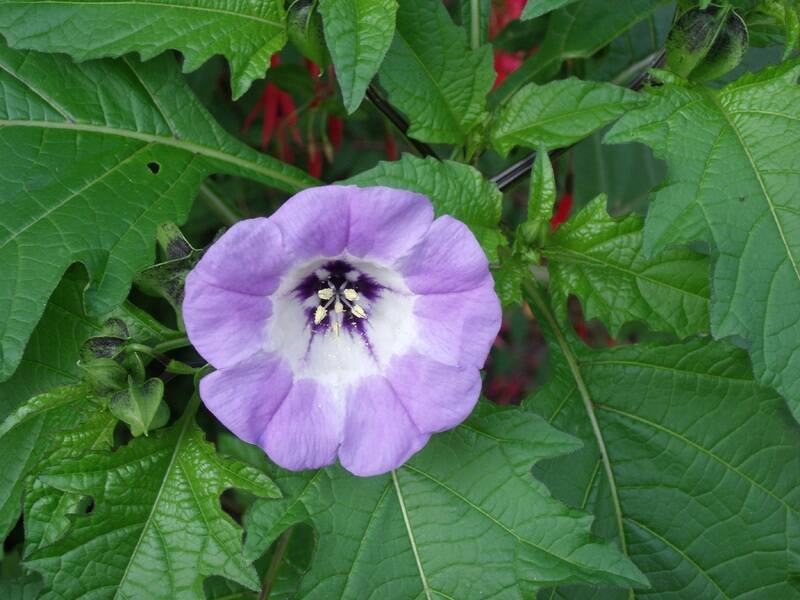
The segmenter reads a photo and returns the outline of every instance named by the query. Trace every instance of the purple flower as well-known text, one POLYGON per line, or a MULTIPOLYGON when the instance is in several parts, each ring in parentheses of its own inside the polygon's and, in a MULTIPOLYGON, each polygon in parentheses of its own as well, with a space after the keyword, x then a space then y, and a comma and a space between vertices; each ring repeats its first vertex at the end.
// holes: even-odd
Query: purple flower
POLYGON ((200 394, 207 408, 238 437, 263 448, 273 461, 290 470, 324 467, 337 459, 352 473, 366 477, 395 469, 425 445, 431 434, 455 427, 467 417, 480 396, 480 372, 500 325, 500 308, 485 255, 466 225, 446 215, 434 220, 431 203, 423 195, 382 187, 327 186, 307 190, 292 197, 273 216, 242 221, 226 232, 206 253, 187 279, 183 311, 188 336, 197 349, 217 370, 200 381, 200 394))

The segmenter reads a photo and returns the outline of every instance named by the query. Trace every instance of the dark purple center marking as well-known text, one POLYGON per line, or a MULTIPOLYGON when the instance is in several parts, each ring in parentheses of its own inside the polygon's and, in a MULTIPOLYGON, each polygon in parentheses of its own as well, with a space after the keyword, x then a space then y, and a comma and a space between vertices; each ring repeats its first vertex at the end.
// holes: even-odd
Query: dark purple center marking
POLYGON ((358 335, 369 345, 365 327, 370 314, 358 303, 365 299, 371 304, 378 299, 385 288, 373 278, 343 260, 335 260, 324 264, 303 278, 293 292, 302 303, 313 297, 317 305, 305 310, 312 334, 323 334, 333 329, 336 334, 338 328, 352 335, 358 335))

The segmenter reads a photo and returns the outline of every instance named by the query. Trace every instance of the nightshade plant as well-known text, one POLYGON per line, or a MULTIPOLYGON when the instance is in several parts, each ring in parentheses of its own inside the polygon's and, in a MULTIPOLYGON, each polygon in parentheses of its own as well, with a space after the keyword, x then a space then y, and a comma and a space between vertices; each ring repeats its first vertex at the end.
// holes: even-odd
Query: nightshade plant
POLYGON ((2 599, 525 598, 800 599, 800 61, 800 17, 797 0, 312 0, 113 2, 0 0, 0 530, 3 535, 0 593, 2 599))

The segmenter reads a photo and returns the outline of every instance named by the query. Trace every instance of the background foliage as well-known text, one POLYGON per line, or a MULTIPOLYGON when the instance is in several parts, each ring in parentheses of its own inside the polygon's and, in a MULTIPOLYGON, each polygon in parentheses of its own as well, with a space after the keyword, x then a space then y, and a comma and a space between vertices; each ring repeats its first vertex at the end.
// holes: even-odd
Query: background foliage
POLYGON ((460 0, 262 0, 97 1, 0 0, 0 519, 0 599, 257 598, 800 598, 800 198, 798 58, 800 19, 796 0, 460 0), (207 370, 185 336, 180 310, 183 279, 221 228, 243 218, 270 213, 294 192, 325 181, 414 189, 469 226, 489 257, 505 320, 486 368, 484 399, 465 424, 437 436, 403 467, 381 477, 356 478, 337 466, 303 473, 285 472, 229 433, 202 407, 194 387, 207 370))

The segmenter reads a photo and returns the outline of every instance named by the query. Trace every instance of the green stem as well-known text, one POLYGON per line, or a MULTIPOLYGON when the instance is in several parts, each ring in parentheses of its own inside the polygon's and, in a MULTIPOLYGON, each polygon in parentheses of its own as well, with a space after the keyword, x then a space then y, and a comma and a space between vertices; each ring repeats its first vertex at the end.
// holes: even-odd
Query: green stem
POLYGON ((187 336, 181 336, 173 339, 169 339, 154 346, 153 349, 156 352, 162 353, 181 348, 190 346, 191 344, 187 336))
POLYGON ((199 187, 198 194, 208 207, 217 217, 224 224, 230 226, 241 220, 241 217, 228 206, 217 193, 213 191, 209 185, 204 183, 199 187))
POLYGON ((473 50, 477 49, 480 45, 480 0, 470 0, 470 45, 473 50))
POLYGON ((532 279, 528 279, 523 285, 523 290, 527 300, 536 307, 540 316, 551 330, 567 362, 582 400, 593 431, 596 443, 598 447, 609 486, 621 548, 624 554, 628 554, 622 511, 615 478, 608 455, 606 444, 595 413, 595 408, 575 355, 571 348, 538 284, 532 279))
POLYGON ((295 528, 291 527, 282 533, 277 542, 273 556, 264 578, 261 591, 257 600, 265 600, 268 598, 275 579, 293 533, 295 528))

